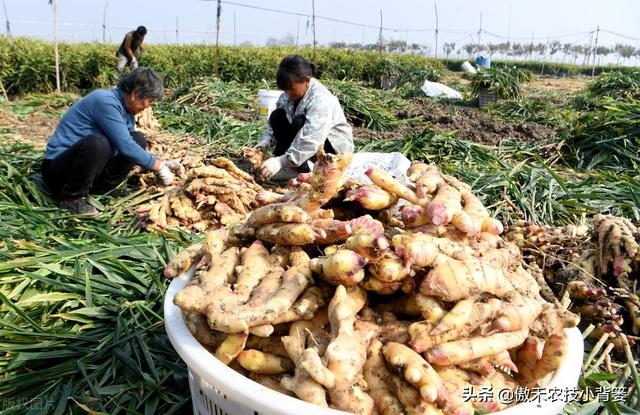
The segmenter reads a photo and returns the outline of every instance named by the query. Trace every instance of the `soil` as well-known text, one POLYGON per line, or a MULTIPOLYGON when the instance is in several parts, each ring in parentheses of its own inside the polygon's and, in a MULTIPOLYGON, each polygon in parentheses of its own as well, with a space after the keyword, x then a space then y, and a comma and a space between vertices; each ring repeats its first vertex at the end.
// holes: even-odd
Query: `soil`
POLYGON ((410 117, 418 117, 418 121, 430 124, 439 132, 457 131, 457 136, 465 140, 477 143, 490 144, 496 144, 502 139, 511 139, 526 143, 549 139, 555 137, 555 131, 551 128, 543 125, 532 123, 508 123, 496 119, 478 108, 462 106, 451 104, 441 104, 427 98, 417 98, 412 101, 413 108, 410 117))
POLYGON ((34 112, 25 116, 20 119, 4 108, 0 108, 0 133, 5 134, 20 141, 27 142, 39 148, 43 148, 57 126, 58 118, 53 116, 38 112, 34 112))
POLYGON ((529 90, 549 90, 557 92, 570 93, 574 93, 585 87, 587 82, 591 80, 591 78, 584 78, 580 77, 574 78, 562 78, 542 76, 537 76, 533 81, 526 84, 524 88, 525 92, 529 90))

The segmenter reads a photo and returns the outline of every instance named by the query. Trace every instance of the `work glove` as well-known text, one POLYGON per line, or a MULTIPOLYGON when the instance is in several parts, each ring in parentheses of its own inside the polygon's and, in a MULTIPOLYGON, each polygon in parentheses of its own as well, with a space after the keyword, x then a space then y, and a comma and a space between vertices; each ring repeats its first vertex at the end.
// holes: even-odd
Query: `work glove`
POLYGON ((284 155, 279 157, 274 157, 270 158, 263 162, 259 169, 260 174, 263 178, 268 179, 272 177, 282 169, 284 162, 284 155))
POLYGON ((132 69, 137 69, 139 65, 138 64, 137 58, 135 56, 131 61, 131 65, 132 69))
POLYGON ((257 149, 259 149, 264 150, 271 146, 271 137, 266 136, 254 147, 257 149))
POLYGON ((186 171, 185 167, 177 160, 172 160, 168 161, 164 161, 164 163, 170 170, 174 172, 180 177, 184 176, 186 171))
POLYGON ((173 183, 174 179, 174 176, 166 162, 162 162, 159 169, 156 173, 157 176, 160 181, 161 184, 165 186, 169 186, 173 183))

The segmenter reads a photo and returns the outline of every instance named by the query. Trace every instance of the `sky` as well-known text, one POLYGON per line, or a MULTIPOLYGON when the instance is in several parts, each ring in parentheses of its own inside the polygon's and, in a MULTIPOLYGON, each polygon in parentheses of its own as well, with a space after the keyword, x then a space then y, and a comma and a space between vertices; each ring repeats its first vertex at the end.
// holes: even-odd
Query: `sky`
MULTIPOLYGON (((482 26, 481 43, 517 42, 528 43, 532 41, 544 43, 549 39, 557 39, 564 43, 590 44, 593 32, 599 27, 598 44, 608 46, 624 43, 640 48, 640 0, 434 0, 315 0, 317 44, 326 45, 332 42, 377 43, 382 12, 383 38, 429 45, 431 55, 435 49, 435 2, 438 12, 438 52, 441 56, 444 42, 455 42, 458 49, 464 44, 478 42, 478 31, 482 26), (338 23, 330 18, 358 24, 338 23)), ((71 42, 101 42, 103 38, 103 18, 106 23, 105 40, 109 43, 120 43, 124 34, 142 24, 149 30, 145 43, 215 43, 216 1, 198 0, 58 0, 59 39, 71 42)), ((310 44, 313 39, 311 27, 312 0, 238 0, 229 2, 222 0, 220 44, 249 43, 262 46, 270 39, 297 39, 299 44, 310 44), (290 15, 247 7, 243 5, 274 9, 300 14, 290 15)), ((6 34, 7 15, 12 36, 28 36, 51 40, 53 36, 52 9, 48 0, 0 0, 0 34, 6 34)))

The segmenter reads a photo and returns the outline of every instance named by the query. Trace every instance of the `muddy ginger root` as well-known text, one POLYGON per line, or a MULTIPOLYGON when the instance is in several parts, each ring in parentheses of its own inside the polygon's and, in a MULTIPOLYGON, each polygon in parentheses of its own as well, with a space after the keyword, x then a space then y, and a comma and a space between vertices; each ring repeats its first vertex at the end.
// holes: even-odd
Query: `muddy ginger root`
POLYGON ((322 276, 322 278, 334 285, 354 286, 364 278, 364 274, 363 267, 367 264, 367 259, 348 249, 338 249, 337 251, 325 257, 316 258, 312 259, 310 264, 312 271, 322 276))
POLYGON ((324 230, 312 227, 310 224, 302 223, 273 223, 261 227, 257 230, 256 235, 259 239, 281 245, 293 245, 300 246, 314 243, 317 238, 325 238, 327 235, 324 230))
POLYGON ((331 330, 333 339, 325 351, 326 366, 335 376, 335 385, 328 389, 332 404, 337 409, 352 412, 358 414, 370 414, 373 409, 373 401, 358 381, 366 360, 368 344, 380 327, 364 322, 356 323, 356 315, 364 305, 366 300, 366 292, 357 286, 347 289, 342 285, 337 287, 334 296, 329 305, 329 317, 331 324, 331 330))
POLYGON ((239 364, 244 368, 252 372, 260 374, 280 374, 290 372, 294 367, 293 362, 289 359, 252 349, 241 351, 236 358, 239 364))
POLYGON ((433 264, 433 268, 427 275, 420 287, 420 291, 425 294, 439 297, 447 301, 457 301, 470 296, 482 293, 489 293, 499 297, 514 289, 503 269, 489 265, 475 257, 468 257, 463 260, 454 259, 445 255, 438 255, 433 264))
POLYGON ((387 384, 387 379, 393 375, 387 368, 382 350, 383 344, 379 340, 375 339, 371 341, 367 354, 367 359, 364 366, 364 378, 367 383, 369 393, 374 401, 375 408, 380 415, 392 415, 404 413, 404 406, 390 389, 387 384))
POLYGON ((376 186, 362 186, 348 191, 344 200, 347 201, 356 201, 366 209, 375 211, 387 208, 395 204, 398 200, 396 196, 376 186))
POLYGON ((365 173, 371 181, 384 190, 408 201, 414 204, 420 204, 420 200, 414 191, 401 183, 388 173, 380 169, 374 168, 369 168, 365 173))
POLYGON ((420 394, 425 401, 432 403, 439 399, 446 399, 445 392, 442 381, 437 373, 428 362, 423 359, 420 355, 410 348, 399 343, 389 342, 383 346, 383 353, 387 362, 397 373, 402 374, 407 381, 419 390, 420 394))
POLYGON ((365 234, 357 234, 349 237, 345 242, 345 248, 355 252, 364 257, 370 260, 375 260, 381 257, 389 249, 389 243, 387 239, 382 236, 377 237, 365 234))
POLYGON ((205 254, 204 252, 202 243, 197 243, 190 246, 173 257, 164 269, 164 276, 167 278, 173 278, 185 272, 199 260, 205 254))
POLYGON ((208 305, 206 313, 210 327, 222 331, 230 333, 242 332, 247 333, 250 327, 269 323, 288 311, 296 300, 311 282, 311 273, 308 255, 298 247, 293 247, 290 254, 290 266, 284 273, 281 283, 275 292, 260 303, 251 303, 255 296, 247 304, 228 310, 223 310, 219 304, 213 303, 208 305))
POLYGON ((427 359, 430 363, 442 366, 447 365, 452 365, 478 358, 495 354, 518 346, 524 342, 528 334, 528 329, 523 329, 518 331, 506 333, 501 333, 483 337, 474 337, 440 344, 433 347, 426 352, 427 359))
POLYGON ((253 228, 258 228, 267 224, 281 222, 286 222, 303 223, 307 221, 309 215, 303 210, 297 206, 285 203, 276 203, 258 208, 251 213, 246 222, 245 226, 253 228))
POLYGON ((484 323, 494 318, 499 311, 502 304, 500 300, 494 298, 484 301, 479 301, 472 299, 465 299, 460 301, 435 324, 426 324, 422 322, 413 323, 409 328, 409 332, 411 336, 411 346, 418 352, 423 352, 435 345, 458 339, 467 337, 474 331, 484 323))

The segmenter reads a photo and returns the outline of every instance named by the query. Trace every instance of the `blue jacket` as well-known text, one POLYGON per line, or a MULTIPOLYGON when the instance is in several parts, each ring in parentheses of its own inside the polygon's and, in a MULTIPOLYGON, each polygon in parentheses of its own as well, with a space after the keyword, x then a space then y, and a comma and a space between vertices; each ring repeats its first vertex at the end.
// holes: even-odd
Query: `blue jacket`
POLYGON ((80 139, 91 134, 101 134, 108 139, 113 149, 113 156, 120 154, 143 168, 151 169, 156 161, 155 157, 137 144, 131 136, 131 132, 135 131, 135 117, 126 111, 123 93, 117 87, 110 90, 95 90, 77 102, 64 114, 46 147, 45 159, 55 159, 80 139))

